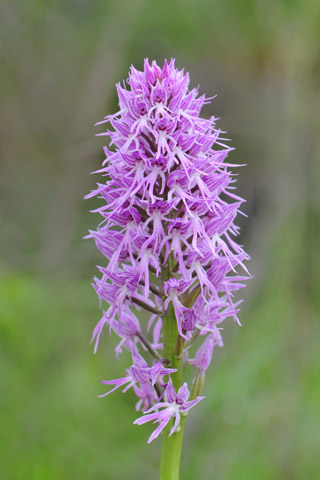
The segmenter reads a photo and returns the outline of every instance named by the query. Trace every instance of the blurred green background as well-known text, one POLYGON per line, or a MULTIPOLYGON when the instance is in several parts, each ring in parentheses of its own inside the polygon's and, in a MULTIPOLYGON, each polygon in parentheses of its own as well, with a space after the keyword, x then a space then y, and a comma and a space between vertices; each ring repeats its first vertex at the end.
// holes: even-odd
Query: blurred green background
POLYGON ((203 114, 221 116, 219 126, 227 132, 236 148, 229 160, 248 165, 239 171, 239 193, 247 199, 244 209, 250 218, 241 220, 242 242, 252 257, 249 268, 254 276, 245 292, 240 328, 227 320, 224 332, 225 348, 216 351, 205 389, 206 400, 188 417, 182 464, 182 480, 319 479, 320 419, 319 317, 320 303, 320 162, 319 123, 320 101, 320 4, 318 0, 227 0, 223 2, 205 0, 119 1, 93 0, 15 0, 0 2, 1 109, 0 114, 1 161, 0 168, 1 201, 0 354, 0 480, 56 480, 75 479, 116 480, 157 479, 160 441, 145 444, 152 427, 131 425, 136 416, 132 393, 96 399, 104 391, 98 379, 118 378, 129 361, 126 354, 117 362, 112 351, 116 341, 105 336, 95 357, 89 344, 92 330, 99 317, 99 304, 89 282, 103 259, 92 242, 82 240, 88 229, 96 226, 100 218, 87 212, 96 206, 95 200, 82 201, 97 179, 88 173, 100 167, 104 137, 95 137, 94 123, 118 108, 114 84, 126 76, 131 62, 140 69, 144 57, 162 62, 164 58, 176 57, 176 65, 190 71, 192 86, 201 85, 201 92, 218 96, 203 114))

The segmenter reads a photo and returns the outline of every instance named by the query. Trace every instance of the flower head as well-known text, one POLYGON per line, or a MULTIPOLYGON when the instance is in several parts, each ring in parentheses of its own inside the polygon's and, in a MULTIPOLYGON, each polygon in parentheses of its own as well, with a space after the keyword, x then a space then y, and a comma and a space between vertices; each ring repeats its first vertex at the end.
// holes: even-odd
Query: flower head
POLYGON ((86 197, 99 196, 104 204, 96 210, 103 218, 96 231, 90 231, 88 237, 93 238, 108 264, 100 269, 100 277, 94 279, 94 286, 105 312, 92 333, 96 351, 105 326, 121 338, 116 350, 117 355, 124 349, 132 352, 133 364, 120 379, 101 382, 113 387, 106 395, 121 387, 125 391, 132 388, 138 398, 138 407, 148 411, 134 423, 160 422, 149 441, 157 437, 166 425, 174 418, 171 434, 178 429, 180 415, 186 412, 203 397, 198 397, 190 401, 187 384, 180 381, 175 369, 169 365, 177 358, 188 360, 188 367, 195 366, 196 379, 204 378, 204 371, 209 367, 215 346, 223 346, 220 323, 230 316, 238 322, 239 300, 234 300, 235 293, 242 288, 249 275, 244 262, 250 258, 236 240, 240 228, 234 223, 243 201, 234 191, 234 176, 225 160, 231 150, 215 125, 216 117, 204 118, 200 116, 201 108, 211 101, 204 95, 199 95, 197 88, 189 88, 189 75, 182 70, 176 69, 174 60, 164 62, 163 67, 145 59, 143 71, 139 71, 132 66, 126 83, 116 85, 119 101, 119 112, 105 117, 99 124, 110 123, 112 128, 100 133, 108 137, 109 145, 104 148, 106 158, 99 172, 106 178, 86 197), (169 352, 169 358, 164 358, 168 343, 163 322, 173 322, 179 352, 169 352), (193 360, 188 358, 198 335, 203 340, 193 360), (150 316, 149 321, 138 314, 143 308, 150 316), (148 330, 152 330, 152 340, 148 338, 148 330))

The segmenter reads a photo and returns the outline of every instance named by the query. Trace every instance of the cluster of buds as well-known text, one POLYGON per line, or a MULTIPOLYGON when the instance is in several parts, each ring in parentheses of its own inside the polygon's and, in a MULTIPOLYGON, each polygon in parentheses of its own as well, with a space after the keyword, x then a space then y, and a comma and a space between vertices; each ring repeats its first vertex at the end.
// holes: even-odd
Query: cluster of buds
POLYGON ((198 89, 189 89, 189 75, 176 69, 173 60, 164 63, 162 68, 145 60, 143 72, 132 67, 126 85, 117 84, 120 111, 107 117, 99 124, 110 123, 113 128, 100 134, 110 138, 109 146, 104 147, 106 158, 100 173, 107 179, 86 197, 97 196, 105 202, 96 211, 104 218, 98 229, 88 233, 109 263, 100 269, 99 278, 94 278, 94 287, 99 297, 103 314, 93 332, 92 341, 96 352, 100 338, 106 328, 121 338, 116 350, 117 357, 124 349, 132 355, 132 365, 121 379, 101 382, 114 387, 106 395, 123 386, 123 393, 131 387, 138 399, 136 408, 144 414, 134 422, 140 424, 150 421, 160 423, 148 441, 155 439, 172 419, 171 434, 178 429, 180 417, 199 401, 205 373, 210 364, 214 348, 222 346, 221 323, 229 316, 238 322, 239 301, 233 302, 234 293, 244 286, 248 273, 244 263, 249 257, 234 239, 240 232, 234 222, 243 200, 234 193, 234 176, 225 160, 232 148, 226 146, 219 130, 215 128, 215 116, 208 119, 199 117, 201 109, 212 100, 198 94, 198 89), (184 369, 194 369, 191 395, 183 376, 184 369), (149 313, 149 320, 142 320, 141 309, 149 313), (244 270, 243 274, 236 273, 239 266, 244 270))

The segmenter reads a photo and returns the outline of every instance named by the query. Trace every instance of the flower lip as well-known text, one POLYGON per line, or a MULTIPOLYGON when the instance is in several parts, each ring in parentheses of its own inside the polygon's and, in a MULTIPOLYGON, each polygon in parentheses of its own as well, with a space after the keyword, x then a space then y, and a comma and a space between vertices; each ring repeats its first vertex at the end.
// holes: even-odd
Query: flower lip
POLYGON ((188 331, 193 331, 197 322, 199 317, 198 316, 193 308, 192 309, 186 310, 183 315, 182 318, 181 323, 183 330, 188 331))
POLYGON ((141 116, 142 114, 142 116, 147 114, 147 108, 145 104, 144 103, 140 103, 139 105, 138 103, 138 109, 141 116))

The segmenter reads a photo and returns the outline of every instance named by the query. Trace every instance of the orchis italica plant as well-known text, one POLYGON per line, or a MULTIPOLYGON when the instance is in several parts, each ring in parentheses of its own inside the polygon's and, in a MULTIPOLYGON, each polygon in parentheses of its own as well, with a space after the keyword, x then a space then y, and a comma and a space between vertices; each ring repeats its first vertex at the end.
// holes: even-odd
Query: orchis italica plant
POLYGON ((132 364, 121 378, 101 382, 110 387, 102 397, 120 388, 123 393, 131 389, 138 398, 136 408, 143 414, 133 422, 139 425, 149 422, 156 425, 149 442, 162 434, 162 448, 160 472, 160 480, 178 480, 184 423, 187 412, 203 398, 200 394, 215 347, 222 347, 221 324, 228 316, 238 322, 239 301, 233 302, 234 293, 244 286, 248 273, 244 263, 249 257, 234 239, 239 233, 239 227, 233 223, 243 201, 234 191, 234 176, 225 160, 232 148, 226 146, 219 130, 215 128, 216 117, 206 119, 199 116, 202 107, 211 101, 204 95, 198 97, 198 89, 189 89, 189 75, 175 68, 174 59, 160 67, 156 63, 145 60, 143 72, 132 67, 126 84, 117 84, 120 110, 97 124, 110 123, 113 129, 102 133, 112 141, 104 149, 106 157, 102 169, 97 172, 106 178, 88 197, 96 195, 105 202, 96 211, 104 218, 97 230, 89 234, 108 261, 107 265, 100 268, 99 278, 94 278, 94 287, 99 297, 103 315, 93 332, 92 340, 95 353, 101 336, 107 329, 121 339, 116 348, 116 357, 124 350, 131 353, 132 364), (142 320, 138 314, 143 310, 149 313, 149 320, 142 320), (188 387, 185 377, 193 378, 188 387), (244 270, 243 274, 236 273, 239 266, 244 270))

